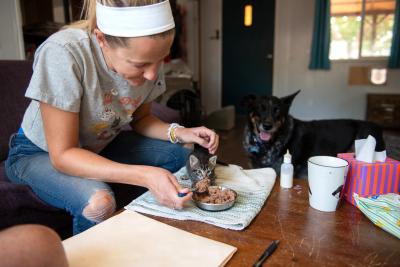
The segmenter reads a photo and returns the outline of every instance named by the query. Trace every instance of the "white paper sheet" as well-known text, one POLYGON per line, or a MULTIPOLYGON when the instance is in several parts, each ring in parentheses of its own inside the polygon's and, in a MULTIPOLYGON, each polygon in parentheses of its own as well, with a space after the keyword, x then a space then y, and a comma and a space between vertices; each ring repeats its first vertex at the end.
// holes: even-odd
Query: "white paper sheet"
POLYGON ((70 267, 111 267, 152 266, 189 266, 193 267, 198 266, 224 266, 237 249, 232 246, 196 235, 187 232, 149 218, 138 213, 130 211, 125 211, 120 214, 113 217, 103 222, 80 234, 63 241, 64 246, 70 267))

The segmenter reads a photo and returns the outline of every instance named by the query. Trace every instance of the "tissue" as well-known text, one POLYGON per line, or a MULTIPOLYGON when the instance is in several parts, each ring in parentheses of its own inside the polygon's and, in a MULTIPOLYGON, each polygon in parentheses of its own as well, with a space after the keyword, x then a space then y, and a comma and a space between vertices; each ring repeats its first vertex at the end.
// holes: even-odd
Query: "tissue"
POLYGON ((373 163, 377 161, 380 162, 385 162, 386 158, 386 150, 380 152, 376 152, 375 150, 376 146, 376 141, 374 137, 370 135, 365 139, 363 139, 355 140, 355 150, 356 160, 365 162, 369 163, 373 163))

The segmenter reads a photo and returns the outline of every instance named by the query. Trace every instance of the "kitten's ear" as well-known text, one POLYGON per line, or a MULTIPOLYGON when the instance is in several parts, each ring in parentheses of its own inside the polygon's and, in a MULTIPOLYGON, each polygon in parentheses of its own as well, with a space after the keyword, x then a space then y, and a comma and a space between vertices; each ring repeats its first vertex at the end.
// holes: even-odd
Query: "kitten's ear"
POLYGON ((210 156, 209 163, 213 166, 215 166, 217 161, 217 156, 216 155, 211 157, 210 156))
POLYGON ((192 155, 190 155, 189 160, 190 167, 193 169, 195 169, 199 168, 200 163, 198 158, 196 156, 192 155))

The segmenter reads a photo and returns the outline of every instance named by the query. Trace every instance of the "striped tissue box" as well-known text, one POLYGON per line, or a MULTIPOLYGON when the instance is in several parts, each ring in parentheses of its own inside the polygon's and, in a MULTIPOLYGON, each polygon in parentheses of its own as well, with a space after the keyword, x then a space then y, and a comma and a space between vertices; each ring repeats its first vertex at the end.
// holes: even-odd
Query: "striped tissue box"
POLYGON ((387 157, 385 162, 368 163, 356 160, 353 153, 342 153, 337 156, 349 162, 349 167, 345 183, 342 193, 343 197, 353 205, 357 206, 353 194, 356 193, 361 197, 366 197, 391 193, 399 193, 400 189, 400 162, 387 157))

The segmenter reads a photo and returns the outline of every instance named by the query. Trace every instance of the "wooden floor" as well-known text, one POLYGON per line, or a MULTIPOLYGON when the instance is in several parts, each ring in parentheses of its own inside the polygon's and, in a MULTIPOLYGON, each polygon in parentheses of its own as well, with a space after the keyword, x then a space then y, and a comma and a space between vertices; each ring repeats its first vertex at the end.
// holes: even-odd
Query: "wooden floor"
POLYGON ((228 131, 216 131, 219 135, 220 139, 220 145, 217 154, 219 160, 226 163, 233 164, 241 166, 245 169, 250 168, 249 160, 246 154, 242 144, 243 136, 245 121, 245 116, 236 116, 236 120, 234 128, 228 131))

